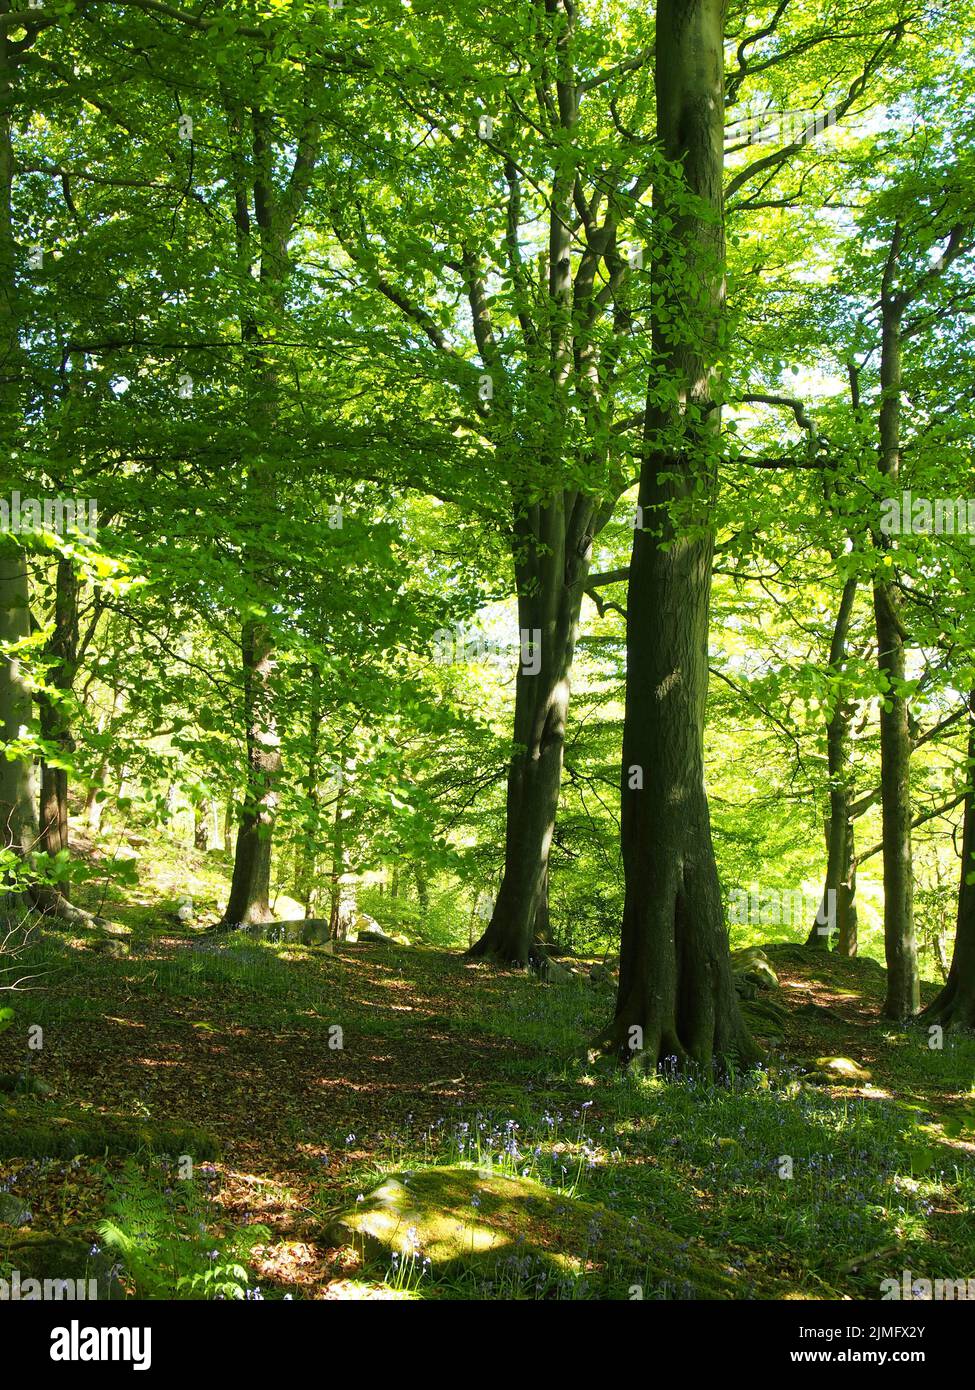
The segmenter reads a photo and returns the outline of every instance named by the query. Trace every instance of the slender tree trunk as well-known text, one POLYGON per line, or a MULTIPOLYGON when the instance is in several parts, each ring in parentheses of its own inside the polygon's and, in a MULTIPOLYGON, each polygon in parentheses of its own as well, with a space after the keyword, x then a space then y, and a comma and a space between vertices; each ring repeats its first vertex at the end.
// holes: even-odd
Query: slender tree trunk
POLYGON ((849 958, 856 957, 858 950, 858 913, 856 899, 856 877, 857 869, 854 821, 846 820, 845 867, 838 881, 836 903, 838 936, 837 950, 840 955, 849 958))
POLYGON ((469 954, 521 965, 540 961, 546 955, 537 938, 538 927, 546 928, 548 860, 559 800, 570 689, 570 673, 591 545, 592 508, 582 499, 570 499, 571 513, 566 517, 566 499, 562 497, 518 521, 523 543, 519 589, 519 613, 522 649, 516 684, 513 748, 508 771, 504 870, 491 921, 469 954))
POLYGON ((686 196, 659 180, 653 195, 658 225, 672 224, 654 246, 653 344, 664 382, 651 381, 639 499, 641 524, 635 534, 630 570, 627 618, 627 677, 622 770, 622 850, 626 884, 616 1016, 597 1044, 625 1062, 638 1056, 644 1066, 746 1064, 758 1055, 739 1013, 704 784, 704 733, 719 413, 713 402, 724 302, 724 247, 722 216, 725 0, 661 0, 657 7, 656 58, 657 132, 665 156, 681 166, 690 191, 710 212, 688 210, 686 196))
MULTIPOLYGON (((875 578, 873 596, 878 645, 878 665, 882 684, 880 724, 885 951, 888 974, 883 1016, 902 1022, 917 1013, 920 1001, 919 978, 913 910, 913 876, 911 850, 910 739, 908 698, 905 693, 906 649, 898 589, 886 566, 875 578)), ((901 306, 891 287, 896 270, 899 241, 895 232, 882 293, 881 400, 879 423, 880 441, 880 469, 890 488, 897 489, 900 470, 901 356, 901 306)))
MULTIPOLYGON (((262 348, 263 337, 276 332, 284 312, 292 268, 287 245, 310 183, 320 142, 318 125, 308 124, 298 142, 295 164, 286 190, 282 193, 275 181, 274 117, 256 107, 249 113, 250 139, 245 139, 243 114, 235 100, 228 103, 229 132, 234 160, 235 225, 238 268, 242 284, 250 287, 252 271, 257 267, 260 298, 256 311, 252 301, 241 315, 241 340, 247 351, 255 429, 272 441, 279 390, 275 372, 262 348)), ((262 923, 272 919, 269 901, 272 843, 282 766, 274 707, 274 634, 265 620, 245 616, 240 630, 248 756, 246 787, 236 843, 233 876, 223 927, 262 923)), ((274 466, 259 453, 246 472, 245 493, 258 507, 273 495, 276 484, 274 466)), ((246 568, 263 586, 270 561, 257 547, 245 555, 246 568)))
POLYGON ((97 834, 100 827, 101 819, 104 807, 104 791, 107 779, 108 769, 108 758, 102 758, 94 783, 89 788, 86 796, 84 811, 86 825, 91 832, 97 834))
POLYGON ((975 690, 969 694, 969 705, 967 789, 964 802, 963 837, 959 881, 956 934, 951 964, 945 986, 922 1013, 925 1023, 933 1023, 975 1031, 975 795, 972 788, 975 777, 975 690))
POLYGON ((282 766, 273 712, 273 693, 271 683, 273 664, 271 640, 263 624, 249 621, 244 624, 242 650, 245 685, 245 707, 248 712, 247 746, 248 764, 248 782, 239 821, 230 894, 222 925, 227 928, 266 923, 273 920, 269 899, 271 870, 272 838, 277 802, 277 788, 282 766))
POLYGON ((421 912, 426 913, 429 909, 429 894, 427 878, 423 870, 418 866, 414 868, 414 876, 417 890, 418 902, 421 912))
MULTIPOLYGON (((26 860, 36 848, 39 836, 36 778, 31 760, 26 757, 10 759, 0 754, 0 843, 26 860)), ((25 553, 13 542, 0 536, 0 645, 21 643, 29 636, 28 571, 25 553)), ((29 734, 32 720, 32 693, 20 656, 13 652, 0 656, 0 742, 12 743, 29 734)))
MULTIPOLYGON (((26 366, 20 340, 20 320, 16 281, 16 247, 12 210, 14 167, 11 125, 11 107, 14 93, 15 65, 6 28, 0 34, 0 424, 5 454, 14 449, 23 428, 23 383, 26 366)), ((0 844, 26 860, 37 847, 39 830, 35 768, 30 754, 8 759, 0 750, 0 844)), ((16 540, 0 533, 0 643, 7 647, 25 642, 30 636, 29 575, 26 554, 16 540)), ((33 695, 20 651, 0 651, 0 741, 7 745, 30 735, 33 724, 33 695)), ((4 0, 3 12, 10 8, 4 0)))
POLYGON ((851 577, 845 583, 833 630, 829 656, 830 673, 838 683, 834 705, 827 728, 828 811, 826 824, 827 864, 824 891, 807 943, 828 950, 836 933, 846 944, 845 954, 855 954, 855 872, 852 865, 853 829, 849 811, 850 799, 848 748, 852 711, 841 684, 849 626, 858 586, 857 577, 851 577), (851 910, 854 920, 851 952, 850 919, 851 910))
POLYGON ((309 741, 304 790, 307 805, 296 855, 296 897, 304 903, 305 918, 312 918, 318 843, 320 833, 319 818, 320 791, 319 793, 321 726, 321 707, 320 684, 311 674, 311 702, 309 714, 309 741))
MULTIPOLYGON (((44 681, 53 693, 40 699, 40 732, 48 750, 42 765, 40 807, 41 849, 53 857, 69 848, 68 807, 68 771, 58 763, 68 760, 74 748, 69 716, 64 701, 73 689, 77 669, 78 651, 78 580, 72 559, 62 556, 57 563, 54 627, 45 655, 53 661, 44 681)), ((68 893, 65 885, 58 889, 67 898, 68 893)))
POLYGON ((346 924, 342 916, 343 898, 343 877, 346 865, 345 831, 346 778, 345 767, 344 751, 340 766, 340 777, 334 809, 331 850, 329 936, 334 939, 344 939, 346 932, 346 924))

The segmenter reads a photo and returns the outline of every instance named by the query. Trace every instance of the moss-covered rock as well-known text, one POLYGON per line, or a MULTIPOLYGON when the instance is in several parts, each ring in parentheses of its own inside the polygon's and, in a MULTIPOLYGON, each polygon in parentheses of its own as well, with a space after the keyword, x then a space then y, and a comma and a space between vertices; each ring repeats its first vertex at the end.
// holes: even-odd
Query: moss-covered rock
POLYGON ((367 1261, 384 1265, 413 1262, 413 1268, 474 1283, 498 1296, 555 1297, 585 1291, 586 1297, 633 1297, 637 1286, 644 1298, 733 1298, 742 1296, 741 1277, 705 1248, 662 1229, 569 1196, 527 1178, 507 1176, 492 1170, 457 1165, 389 1175, 378 1188, 332 1220, 323 1235, 328 1245, 354 1245, 367 1261))
POLYGON ((757 990, 775 989, 779 987, 779 978, 761 949, 752 947, 732 952, 732 970, 740 993, 757 990))
POLYGON ((81 1236, 66 1232, 56 1234, 18 1230, 7 1240, 0 1234, 0 1278, 5 1280, 7 1297, 26 1299, 30 1296, 69 1299, 80 1296, 86 1299, 119 1300, 126 1296, 111 1258, 81 1236), (28 1281, 36 1281, 40 1286, 36 1291, 28 1281), (47 1290, 43 1288, 45 1281, 51 1281, 47 1290))
POLYGON ((849 1058, 836 1056, 816 1058, 815 1068, 806 1079, 821 1084, 846 1084, 857 1085, 871 1081, 871 1072, 849 1058))

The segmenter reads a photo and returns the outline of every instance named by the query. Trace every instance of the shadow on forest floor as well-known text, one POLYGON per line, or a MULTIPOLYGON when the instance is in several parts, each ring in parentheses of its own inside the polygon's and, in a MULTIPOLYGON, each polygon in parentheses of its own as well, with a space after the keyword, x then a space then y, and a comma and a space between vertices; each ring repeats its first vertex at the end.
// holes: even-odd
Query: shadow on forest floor
MULTIPOLYGON (((332 957, 316 949, 217 941, 173 928, 155 932, 142 906, 132 919, 131 953, 116 959, 92 950, 84 935, 47 933, 33 948, 41 989, 19 999, 17 1022, 0 1040, 0 1072, 14 1073, 30 1055, 30 1090, 0 1093, 0 1190, 31 1211, 20 1231, 73 1234, 79 1242, 110 1244, 128 1285, 144 1296, 233 1294, 254 1297, 598 1297, 618 1293, 612 1270, 581 1259, 587 1278, 549 1287, 430 1273, 417 1262, 379 1267, 324 1238, 329 1216, 396 1170, 465 1162, 528 1178, 714 1251, 743 1297, 878 1297, 880 1280, 910 1268, 927 1277, 975 1277, 975 1040, 951 1038, 937 1051, 920 1028, 900 1030, 878 1021, 885 975, 879 966, 788 946, 771 949, 787 1024, 764 1069, 728 1085, 632 1076, 596 1077, 579 1057, 612 1000, 579 980, 560 987, 467 961, 457 952, 384 945, 342 945, 332 957), (823 1056, 850 1057, 871 1075, 857 1084, 811 1085, 806 1076, 823 1056), (26 1029, 36 1023, 44 1029, 44 1048, 26 1054, 26 1029), (195 1160, 191 1182, 179 1169, 180 1153, 195 1160)), ((0 1224, 0 1278, 16 1252, 17 1227, 0 1224)))

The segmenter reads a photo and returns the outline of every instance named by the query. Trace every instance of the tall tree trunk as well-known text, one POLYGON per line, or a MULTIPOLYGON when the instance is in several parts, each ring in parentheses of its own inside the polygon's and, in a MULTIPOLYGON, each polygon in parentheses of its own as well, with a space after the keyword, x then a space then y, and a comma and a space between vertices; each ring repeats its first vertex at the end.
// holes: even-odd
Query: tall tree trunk
MULTIPOLYGON (((899 592, 887 566, 875 578, 873 594, 878 646, 878 666, 882 685, 880 723, 885 952, 888 974, 883 1016, 902 1022, 917 1013, 920 1001, 919 977, 913 910, 913 876, 911 850, 910 739, 908 698, 905 693, 906 669, 905 633, 901 619, 899 592)), ((893 290, 899 251, 899 232, 895 231, 885 274, 881 300, 882 329, 880 379, 882 393, 879 419, 880 469, 891 491, 899 487, 900 461, 901 367, 901 302, 893 290)))
POLYGON ((245 684, 245 708, 247 712, 247 751, 248 781, 240 814, 229 898, 222 925, 226 928, 266 923, 273 920, 269 899, 271 870, 272 838, 277 802, 277 788, 282 766, 274 718, 271 681, 273 668, 272 645, 265 626, 255 620, 244 623, 242 638, 242 662, 245 684))
MULTIPOLYGON (((74 687, 78 656, 78 579, 72 560, 63 556, 58 559, 56 579, 54 629, 44 654, 53 662, 44 681, 53 693, 44 695, 39 702, 40 732, 47 748, 41 774, 40 818, 41 848, 53 857, 69 848, 68 819, 68 770, 59 763, 67 760, 75 747, 65 700, 74 687)), ((67 886, 63 884, 58 890, 68 898, 67 886)))
MULTIPOLYGON (((299 138, 291 176, 283 192, 275 182, 274 115, 258 108, 251 111, 249 140, 245 139, 243 114, 237 101, 227 103, 234 172, 236 252, 242 288, 248 286, 248 305, 240 316, 241 338, 247 353, 255 433, 272 441, 280 387, 263 347, 263 338, 276 332, 285 309, 292 267, 287 245, 312 178, 320 142, 320 130, 315 120, 308 121, 299 138), (252 272, 257 267, 261 297, 256 309, 250 297, 252 272)), ((268 922, 272 917, 269 901, 272 843, 282 766, 274 709, 274 634, 265 619, 245 617, 240 628, 247 750, 247 781, 236 843, 233 876, 223 927, 268 922)), ((246 495, 258 508, 275 494, 275 466, 260 454, 250 463, 245 480, 246 495)), ((269 565, 267 557, 257 549, 244 555, 246 568, 263 587, 269 565)))
MULTIPOLYGON (((28 757, 7 758, 0 751, 0 843, 26 860, 36 848, 39 836, 36 779, 32 762, 28 757)), ((16 543, 0 536, 0 642, 4 647, 22 642, 29 636, 28 571, 26 556, 16 543)), ((0 656, 0 739, 4 744, 16 742, 29 733, 32 720, 32 693, 20 656, 14 651, 0 656)))
POLYGON ((571 667, 592 539, 592 505, 581 497, 562 496, 516 520, 522 540, 518 577, 522 653, 516 680, 513 749, 508 768, 504 872, 489 925, 469 953, 521 965, 543 960, 545 953, 535 934, 547 915, 547 871, 561 784, 571 667))
POLYGON ((312 671, 310 675, 309 743, 304 786, 306 809, 296 853, 296 896, 304 905, 305 918, 312 918, 318 843, 320 834, 319 815, 320 793, 319 789, 321 729, 321 688, 312 671))
POLYGON ((828 950, 836 933, 846 943, 844 954, 855 954, 855 871, 852 864, 853 828, 850 813, 850 797, 848 748, 852 711, 842 686, 842 676, 850 621, 858 587, 857 577, 850 577, 845 583, 833 629, 829 657, 829 671, 837 682, 834 705, 827 728, 828 811, 826 825, 827 863, 824 891, 807 943, 828 950), (850 912, 853 916, 853 947, 850 951, 850 912))
POLYGON ((346 932, 346 924, 342 916, 343 900, 343 877, 346 865, 345 828, 346 778, 345 768, 346 758, 343 750, 340 766, 339 781, 334 808, 331 848, 329 935, 333 939, 344 939, 346 932))
MULTIPOLYGON (((23 381, 26 368, 20 340, 20 321, 16 281, 16 247, 12 209, 14 169, 11 116, 15 79, 15 60, 6 28, 0 31, 0 426, 5 454, 14 449, 23 428, 23 381)), ((12 849, 24 859, 38 847, 37 787, 33 761, 29 755, 9 758, 0 749, 0 845, 12 849)), ((0 533, 0 642, 7 646, 24 642, 30 635, 28 562, 19 542, 0 533)), ((11 744, 30 734, 33 721, 33 696, 20 652, 0 653, 0 741, 11 744)), ((3 0, 2 11, 9 12, 9 0, 3 0)))
POLYGON ((657 131, 661 148, 705 210, 688 210, 686 193, 660 180, 654 190, 655 223, 672 229, 657 235, 654 250, 653 348, 663 377, 650 383, 639 499, 641 523, 634 536, 627 611, 627 675, 622 777, 622 850, 626 884, 618 997, 614 1021, 597 1041, 603 1051, 650 1067, 749 1063, 757 1055, 738 1008, 704 784, 704 734, 719 414, 713 400, 724 303, 724 241, 722 219, 725 0, 661 0, 657 7, 656 52, 657 131))
POLYGON ((958 896, 956 934, 950 969, 944 987, 923 1012, 922 1017, 925 1022, 975 1031, 975 794, 972 789, 975 778, 975 690, 968 697, 969 707, 967 789, 964 802, 963 835, 958 896))
POLYGON ((838 938, 837 950, 840 955, 849 958, 856 957, 858 950, 858 912, 856 898, 856 882, 857 866, 855 846, 855 827, 853 819, 846 821, 845 867, 837 886, 836 909, 838 938))

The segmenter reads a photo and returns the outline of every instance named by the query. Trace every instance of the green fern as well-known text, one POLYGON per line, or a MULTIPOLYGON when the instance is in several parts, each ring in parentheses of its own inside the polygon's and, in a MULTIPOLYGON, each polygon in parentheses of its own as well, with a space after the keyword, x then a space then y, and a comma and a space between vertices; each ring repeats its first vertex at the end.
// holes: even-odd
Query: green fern
POLYGON ((99 1234, 106 1247, 118 1257, 139 1298, 236 1299, 245 1298, 251 1279, 245 1263, 255 1242, 269 1238, 268 1228, 255 1225, 222 1236, 214 1234, 209 1200, 194 1180, 176 1180, 166 1187, 167 1175, 157 1172, 146 1173, 131 1159, 112 1188, 108 1217, 99 1224, 99 1234))

